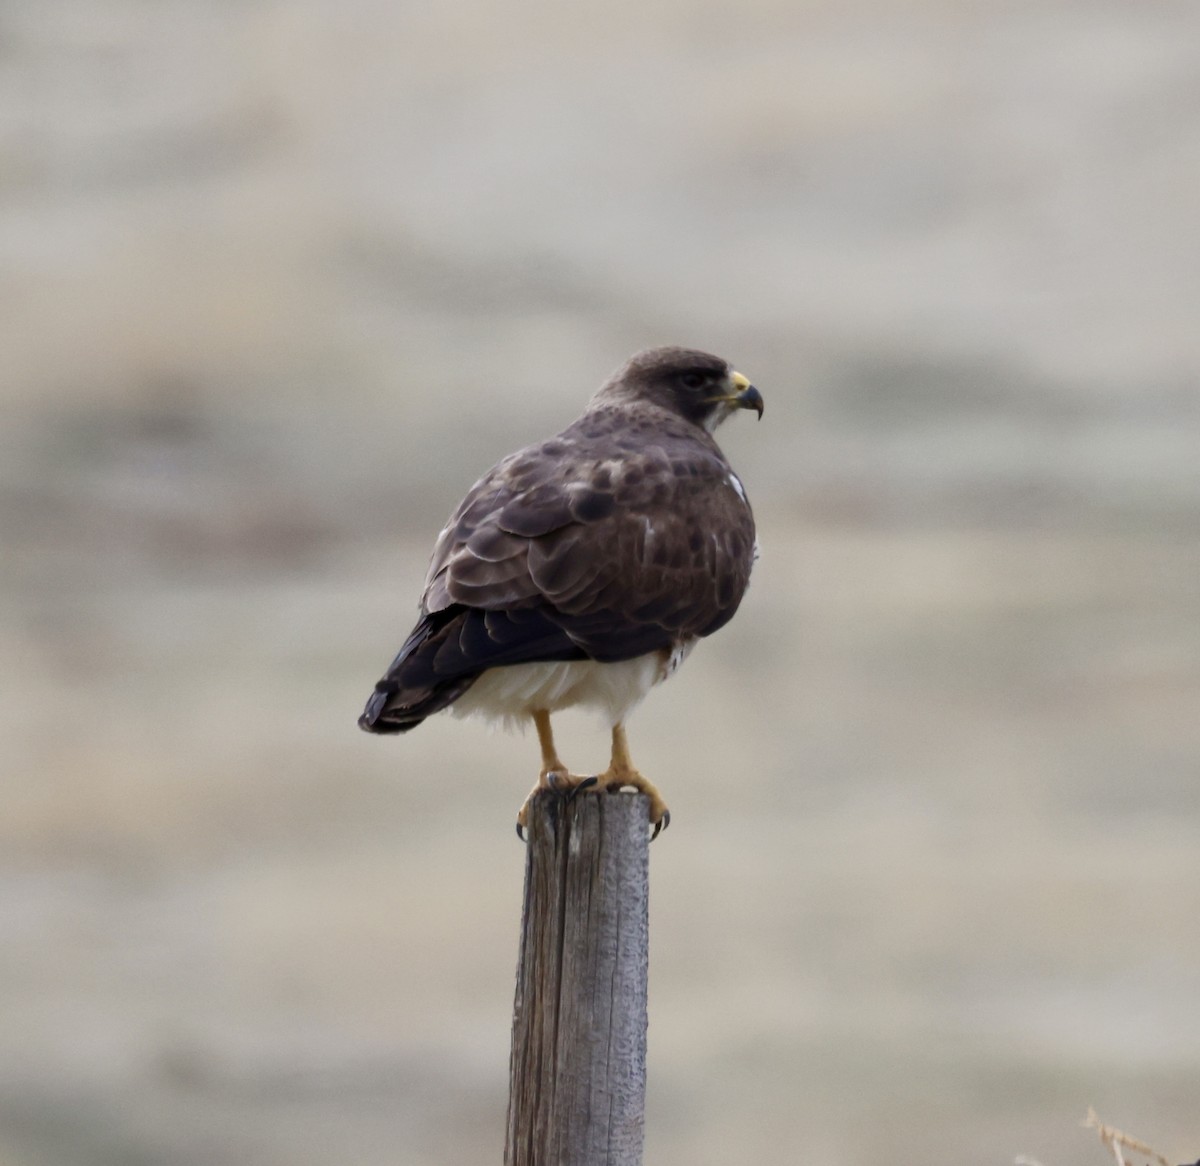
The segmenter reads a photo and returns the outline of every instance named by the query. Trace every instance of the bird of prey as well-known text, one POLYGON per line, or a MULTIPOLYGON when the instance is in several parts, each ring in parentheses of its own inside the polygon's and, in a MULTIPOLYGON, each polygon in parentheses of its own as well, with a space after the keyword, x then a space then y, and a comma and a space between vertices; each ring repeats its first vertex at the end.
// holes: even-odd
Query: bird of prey
POLYGON ((439 710, 481 715, 510 724, 533 721, 541 746, 540 778, 518 814, 518 835, 526 824, 530 800, 539 789, 633 788, 648 794, 654 836, 669 823, 670 814, 658 790, 633 767, 624 720, 653 686, 672 675, 696 643, 729 622, 743 598, 757 553, 754 521, 745 490, 711 434, 738 409, 764 410, 761 393, 722 358, 675 346, 638 352, 601 386, 578 419, 556 436, 505 457, 473 486, 437 538, 419 607, 418 621, 368 701, 359 726, 374 733, 405 733, 439 710), (610 765, 599 777, 573 776, 559 758, 551 731, 550 714, 576 705, 600 710, 613 731, 610 765))

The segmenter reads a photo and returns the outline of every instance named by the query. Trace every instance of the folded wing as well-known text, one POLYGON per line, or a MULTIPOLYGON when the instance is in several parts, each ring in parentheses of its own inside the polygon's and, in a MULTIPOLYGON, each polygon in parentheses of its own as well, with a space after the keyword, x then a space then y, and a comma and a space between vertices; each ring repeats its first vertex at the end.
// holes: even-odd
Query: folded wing
POLYGON ((748 503, 717 446, 694 429, 661 430, 637 440, 640 430, 621 417, 587 414, 557 438, 504 459, 470 491, 438 538, 422 598, 419 621, 371 697, 359 724, 375 732, 402 732, 457 699, 484 670, 516 663, 579 659, 622 661, 712 633, 732 617, 745 591, 753 561, 754 525, 748 503))

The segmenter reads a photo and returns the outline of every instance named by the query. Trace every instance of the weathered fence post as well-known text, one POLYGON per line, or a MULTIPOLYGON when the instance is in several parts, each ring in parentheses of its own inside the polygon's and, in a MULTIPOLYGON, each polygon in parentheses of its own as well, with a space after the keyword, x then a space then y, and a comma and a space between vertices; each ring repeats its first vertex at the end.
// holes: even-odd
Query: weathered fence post
POLYGON ((543 793, 531 805, 510 1064, 510 1089, 504 1166, 641 1166, 643 1148, 648 954, 648 799, 642 794, 582 793, 569 802, 557 794, 543 793))

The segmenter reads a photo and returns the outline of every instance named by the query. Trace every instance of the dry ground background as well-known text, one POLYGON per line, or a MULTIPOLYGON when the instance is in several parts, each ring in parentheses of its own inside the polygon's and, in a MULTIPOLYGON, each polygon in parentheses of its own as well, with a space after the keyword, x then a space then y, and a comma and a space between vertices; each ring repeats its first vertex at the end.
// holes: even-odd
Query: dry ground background
MULTIPOLYGON (((724 441, 757 505, 765 554, 744 612, 633 720, 635 756, 668 793, 675 825, 654 847, 648 1164, 1006 1163, 1022 1151, 1054 1166, 1103 1160, 1078 1123, 1088 1104, 1181 1162, 1200 1155, 1200 13, 1193 0, 656 2, 423 4, 314 0, 15 0, 0 6, 0 589, 0 930, 0 1163, 6 1166, 454 1165, 499 1160, 522 856, 511 821, 534 773, 534 743, 440 721, 401 741, 366 738, 353 725, 363 699, 409 625, 433 533, 468 483, 498 456, 569 421, 607 370, 645 343, 689 342, 729 355, 765 392, 766 419, 731 422, 724 441)), ((567 759, 582 769, 603 761, 604 734, 584 719, 566 723, 567 759)))

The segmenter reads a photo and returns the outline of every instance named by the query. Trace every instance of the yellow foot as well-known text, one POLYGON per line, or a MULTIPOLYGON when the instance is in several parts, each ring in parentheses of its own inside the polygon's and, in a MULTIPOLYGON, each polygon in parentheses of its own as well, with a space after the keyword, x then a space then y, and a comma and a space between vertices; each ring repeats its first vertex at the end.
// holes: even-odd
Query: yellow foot
POLYGON ((670 812, 658 789, 637 771, 629 767, 610 766, 609 770, 599 778, 601 785, 611 793, 623 788, 630 787, 646 795, 650 801, 650 822, 653 827, 652 842, 661 831, 669 826, 671 818, 670 812))
POLYGON ((539 792, 549 789, 561 795, 569 802, 580 792, 597 786, 597 777, 571 774, 564 769, 548 769, 542 771, 538 781, 530 791, 517 816, 516 829, 519 839, 525 840, 525 831, 528 827, 528 816, 531 803, 539 792))

